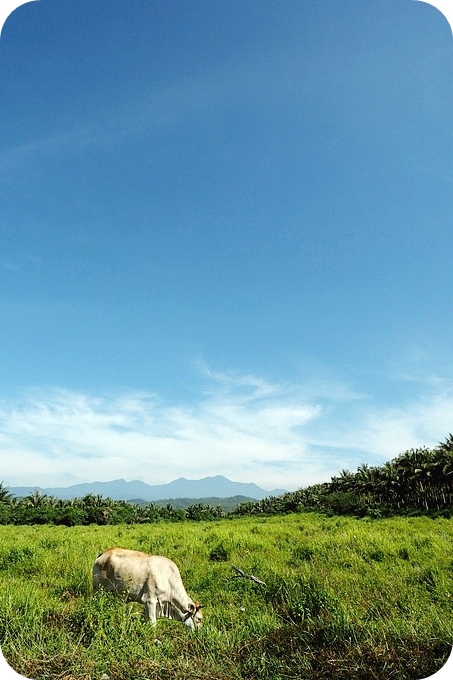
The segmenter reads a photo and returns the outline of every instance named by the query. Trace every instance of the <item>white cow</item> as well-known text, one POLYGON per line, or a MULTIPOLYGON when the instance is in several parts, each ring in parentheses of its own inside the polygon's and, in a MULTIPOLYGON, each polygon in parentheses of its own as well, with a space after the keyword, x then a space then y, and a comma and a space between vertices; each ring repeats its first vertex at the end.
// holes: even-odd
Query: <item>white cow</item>
POLYGON ((103 589, 119 593, 126 592, 128 600, 138 602, 144 605, 144 615, 155 625, 157 618, 164 616, 181 621, 191 629, 202 624, 201 606, 189 597, 183 584, 179 570, 175 563, 165 557, 116 547, 112 547, 101 553, 94 562, 93 569, 93 592, 103 589))

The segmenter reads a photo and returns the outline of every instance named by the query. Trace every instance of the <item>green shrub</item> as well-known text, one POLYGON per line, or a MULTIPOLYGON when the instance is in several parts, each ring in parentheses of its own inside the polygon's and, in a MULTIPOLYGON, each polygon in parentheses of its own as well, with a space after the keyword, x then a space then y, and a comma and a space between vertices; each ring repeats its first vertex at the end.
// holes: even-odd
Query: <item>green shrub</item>
POLYGON ((286 579, 277 578, 268 586, 267 597, 272 603, 275 610, 284 621, 292 623, 299 623, 307 619, 312 619, 329 610, 336 607, 336 598, 329 591, 324 584, 313 576, 304 577, 298 576, 286 579))
POLYGON ((364 516, 367 510, 367 506, 362 498, 353 492, 335 492, 327 494, 325 504, 328 510, 336 514, 345 515, 351 515, 364 516))
POLYGON ((25 564, 29 562, 33 558, 34 552, 28 547, 27 546, 20 548, 12 548, 6 553, 0 556, 0 569, 8 569, 9 567, 17 565, 18 563, 25 564))
POLYGON ((408 561, 410 558, 409 552, 407 548, 406 547, 403 547, 399 548, 397 553, 398 557, 404 560, 408 561))
POLYGON ((315 550, 309 546, 299 546, 293 550, 292 557, 292 561, 296 563, 306 561, 311 561, 315 554, 315 550))
POLYGON ((218 544, 214 549, 210 551, 209 556, 209 561, 226 562, 229 558, 228 553, 226 549, 222 544, 218 544))
POLYGON ((378 548, 374 549, 369 552, 367 557, 371 560, 377 562, 382 562, 385 558, 385 553, 382 549, 378 548))

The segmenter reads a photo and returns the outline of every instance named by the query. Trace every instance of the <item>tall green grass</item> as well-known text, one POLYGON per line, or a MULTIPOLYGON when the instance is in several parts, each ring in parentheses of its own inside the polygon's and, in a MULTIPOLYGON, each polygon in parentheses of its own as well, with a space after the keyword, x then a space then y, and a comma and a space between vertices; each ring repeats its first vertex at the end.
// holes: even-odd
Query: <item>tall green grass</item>
POLYGON ((147 678, 285 680, 289 678, 379 678, 418 679, 431 675, 444 664, 453 643, 453 520, 420 517, 374 520, 328 517, 309 513, 282 517, 241 519, 202 523, 70 527, 0 527, 0 638, 3 654, 16 671, 33 679, 136 680, 147 678), (142 620, 141 607, 105 593, 91 594, 91 566, 98 553, 112 544, 167 555, 179 565, 188 594, 204 603, 205 626, 193 635, 175 621, 159 620, 155 629, 142 620), (232 564, 264 581, 266 586, 236 576, 232 564))

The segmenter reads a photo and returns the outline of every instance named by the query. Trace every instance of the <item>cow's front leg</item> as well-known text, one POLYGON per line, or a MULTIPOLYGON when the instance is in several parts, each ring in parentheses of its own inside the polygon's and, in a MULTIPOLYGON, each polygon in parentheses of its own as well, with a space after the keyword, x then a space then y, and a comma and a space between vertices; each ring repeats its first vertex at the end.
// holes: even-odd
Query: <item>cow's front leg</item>
POLYGON ((155 626, 157 619, 157 614, 156 610, 157 606, 157 600, 153 600, 145 601, 144 606, 144 615, 146 619, 150 621, 155 626))

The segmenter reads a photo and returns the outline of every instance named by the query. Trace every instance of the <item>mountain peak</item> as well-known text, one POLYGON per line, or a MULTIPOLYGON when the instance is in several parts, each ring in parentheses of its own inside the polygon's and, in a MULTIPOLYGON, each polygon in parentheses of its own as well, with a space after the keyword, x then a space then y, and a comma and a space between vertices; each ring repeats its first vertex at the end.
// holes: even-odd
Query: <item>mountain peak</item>
POLYGON ((9 492, 13 495, 22 497, 37 490, 48 495, 64 499, 69 499, 91 494, 101 495, 116 500, 129 500, 141 499, 149 502, 166 499, 187 498, 227 498, 235 496, 246 496, 253 499, 259 500, 271 495, 281 495, 285 490, 278 489, 267 491, 252 483, 234 482, 221 475, 194 480, 190 480, 181 477, 167 484, 151 486, 140 480, 136 480, 128 482, 123 479, 119 479, 106 482, 93 482, 65 487, 43 488, 35 487, 10 487, 9 492))

